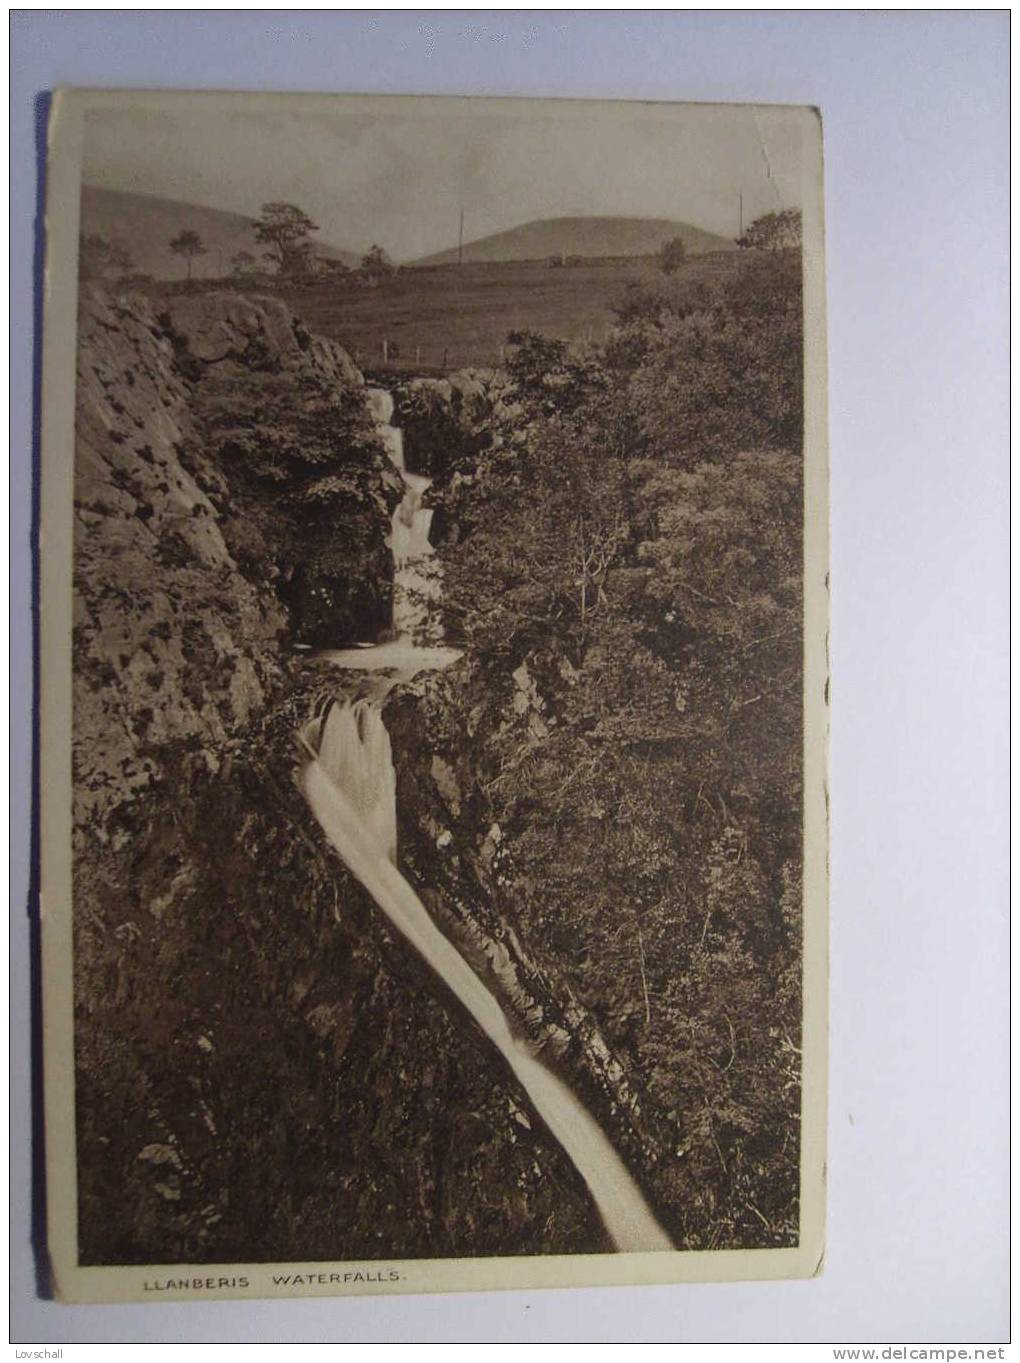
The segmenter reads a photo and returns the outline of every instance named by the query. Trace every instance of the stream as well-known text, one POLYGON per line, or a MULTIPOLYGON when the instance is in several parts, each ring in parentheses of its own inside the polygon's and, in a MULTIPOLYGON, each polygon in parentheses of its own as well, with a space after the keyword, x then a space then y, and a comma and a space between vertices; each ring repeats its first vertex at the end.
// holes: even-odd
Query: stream
POLYGON ((403 477, 406 491, 392 518, 389 543, 394 563, 393 639, 377 644, 328 651, 321 655, 341 668, 379 674, 367 698, 338 698, 298 733, 307 759, 299 775, 302 792, 331 845, 395 927, 458 998, 510 1066, 536 1110, 584 1180, 618 1251, 666 1251, 674 1248, 609 1139, 569 1088, 515 1036, 497 999, 438 927, 397 866, 396 775, 381 706, 390 687, 425 670, 438 670, 454 664, 461 652, 442 644, 434 605, 441 591, 441 576, 429 538, 432 513, 423 503, 431 479, 406 470, 401 431, 391 425, 393 398, 385 389, 370 388, 367 395, 391 460, 403 477))

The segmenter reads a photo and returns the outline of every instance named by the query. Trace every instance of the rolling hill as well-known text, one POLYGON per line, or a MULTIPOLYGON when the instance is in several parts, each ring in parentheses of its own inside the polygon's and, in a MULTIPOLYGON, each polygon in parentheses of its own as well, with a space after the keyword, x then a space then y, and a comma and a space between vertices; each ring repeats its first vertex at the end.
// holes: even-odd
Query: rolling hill
MULTIPOLYGON (((548 258, 557 255, 588 257, 622 257, 643 256, 655 253, 666 239, 681 237, 691 255, 736 249, 733 241, 682 222, 647 218, 568 217, 533 221, 505 231, 464 244, 463 258, 467 262, 522 261, 548 258)), ((436 265, 456 263, 459 251, 455 247, 412 262, 417 265, 436 265)))
MULTIPOLYGON (((195 278, 221 277, 229 273, 231 256, 244 249, 257 255, 261 249, 255 242, 252 219, 240 214, 147 195, 83 185, 81 197, 81 234, 96 234, 121 243, 129 249, 136 271, 161 279, 177 279, 185 274, 184 261, 169 250, 169 241, 184 228, 191 228, 198 233, 208 253, 195 259, 193 273, 195 278)), ((316 250, 321 255, 356 266, 360 259, 355 253, 334 247, 316 239, 316 250)))

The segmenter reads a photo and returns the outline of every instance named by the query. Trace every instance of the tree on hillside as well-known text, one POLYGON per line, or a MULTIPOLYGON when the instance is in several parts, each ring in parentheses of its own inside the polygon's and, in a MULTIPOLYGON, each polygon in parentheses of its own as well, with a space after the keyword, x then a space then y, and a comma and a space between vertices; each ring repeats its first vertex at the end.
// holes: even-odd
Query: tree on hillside
POLYGON ((679 236, 663 242, 658 253, 658 264, 663 273, 668 275, 673 273, 683 264, 686 257, 686 247, 684 242, 679 236))
POLYGON ((170 241, 169 246, 172 252, 185 258, 187 270, 187 279, 191 280, 192 264, 195 257, 207 253, 207 249, 203 244, 198 233, 191 229, 183 229, 177 236, 170 241))
POLYGON ((788 209, 777 212, 771 212, 755 220, 737 240, 737 245, 742 248, 775 251, 786 249, 800 249, 802 242, 802 215, 799 209, 788 209))
POLYGON ((98 234, 83 234, 80 239, 79 269, 82 281, 111 279, 121 277, 131 272, 133 265, 132 257, 126 248, 118 242, 107 239, 98 234))
POLYGON ((361 269, 371 281, 377 283, 394 273, 396 268, 391 258, 386 251, 377 244, 373 245, 361 260, 361 269))
POLYGON ((281 274, 304 273, 312 249, 311 234, 320 230, 306 213, 295 205, 286 202, 274 201, 262 205, 261 216, 254 224, 254 233, 258 242, 269 247, 267 254, 281 274))

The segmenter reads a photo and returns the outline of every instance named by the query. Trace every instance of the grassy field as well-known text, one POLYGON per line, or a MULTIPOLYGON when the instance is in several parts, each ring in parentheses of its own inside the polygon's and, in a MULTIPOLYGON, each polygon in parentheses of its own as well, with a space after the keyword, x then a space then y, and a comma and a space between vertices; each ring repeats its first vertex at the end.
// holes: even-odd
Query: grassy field
MULTIPOLYGON (((377 287, 368 288, 344 279, 319 278, 304 284, 291 280, 260 282, 251 290, 280 297, 316 332, 339 341, 363 368, 426 372, 497 365, 509 331, 527 329, 575 342, 602 341, 613 318, 612 308, 630 283, 661 278, 653 259, 635 259, 552 269, 543 262, 482 263, 405 269, 377 287), (388 342, 388 362, 383 360, 383 341, 388 342)), ((733 269, 736 252, 692 257, 682 268, 686 275, 707 277, 733 269)), ((239 286, 235 279, 158 286, 172 292, 239 286)))
POLYGON ((327 282, 280 292, 312 330, 338 340, 363 366, 383 363, 383 340, 387 341, 391 365, 394 344, 398 350, 396 365, 409 368, 458 368, 498 364, 508 332, 527 328, 576 341, 601 338, 612 319, 611 305, 631 281, 647 276, 655 267, 641 260, 604 265, 553 269, 540 262, 490 263, 408 269, 372 289, 327 282))

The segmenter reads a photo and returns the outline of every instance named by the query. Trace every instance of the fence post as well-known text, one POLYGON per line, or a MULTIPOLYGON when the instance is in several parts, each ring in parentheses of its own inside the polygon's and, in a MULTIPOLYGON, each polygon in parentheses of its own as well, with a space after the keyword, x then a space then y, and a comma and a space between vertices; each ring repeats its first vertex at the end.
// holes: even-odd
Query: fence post
POLYGON ((385 364, 388 360, 388 341, 385 337, 382 341, 382 357, 385 364))

